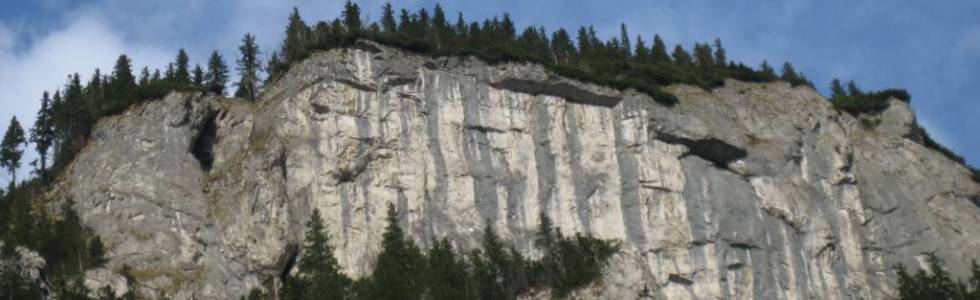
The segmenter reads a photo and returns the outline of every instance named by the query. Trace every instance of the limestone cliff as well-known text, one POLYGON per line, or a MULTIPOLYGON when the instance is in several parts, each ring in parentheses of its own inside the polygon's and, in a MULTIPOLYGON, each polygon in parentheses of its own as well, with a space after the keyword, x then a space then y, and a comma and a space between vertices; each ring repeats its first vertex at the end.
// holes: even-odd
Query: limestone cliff
POLYGON ((566 232, 578 231, 624 242, 622 252, 613 258, 602 283, 576 294, 579 298, 634 299, 647 287, 653 296, 674 299, 878 299, 894 295, 894 264, 919 266, 926 254, 936 252, 957 275, 965 275, 970 259, 980 259, 980 188, 963 166, 916 142, 914 115, 906 104, 895 100, 876 126, 833 109, 829 102, 812 89, 781 83, 756 84, 730 81, 710 92, 686 85, 667 88, 682 100, 674 108, 660 105, 644 94, 620 91, 552 76, 540 66, 525 64, 488 65, 475 59, 423 57, 365 42, 354 48, 320 53, 295 66, 255 102, 177 93, 98 122, 90 142, 60 180, 57 193, 75 201, 75 209, 110 248, 110 268, 130 265, 141 289, 158 297, 209 299, 237 298, 265 278, 279 274, 295 251, 312 208, 320 208, 344 271, 355 277, 369 272, 380 241, 386 204, 393 203, 404 213, 403 226, 423 246, 435 237, 447 236, 460 247, 474 247, 486 222, 528 255, 535 255, 531 240, 540 212, 548 215, 566 232))

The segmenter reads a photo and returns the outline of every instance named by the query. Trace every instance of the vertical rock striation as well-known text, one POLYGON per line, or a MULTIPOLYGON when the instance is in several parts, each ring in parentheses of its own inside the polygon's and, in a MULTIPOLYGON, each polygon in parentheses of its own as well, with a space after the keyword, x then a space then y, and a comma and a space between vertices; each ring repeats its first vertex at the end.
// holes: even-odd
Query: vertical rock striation
POLYGON ((621 253, 615 256, 602 283, 576 294, 583 298, 632 299, 648 288, 654 297, 674 299, 878 299, 895 295, 894 264, 919 266, 930 252, 942 256, 954 274, 966 275, 969 259, 980 259, 980 208, 969 199, 980 194, 967 169, 910 139, 916 125, 908 105, 894 100, 877 128, 866 128, 854 117, 837 111, 813 89, 781 83, 760 84, 731 81, 711 92, 684 85, 668 88, 682 100, 674 107, 661 106, 644 94, 619 91, 549 75, 542 67, 528 64, 488 65, 472 58, 428 58, 364 42, 357 47, 314 54, 267 89, 256 103, 177 93, 99 122, 91 141, 61 180, 60 193, 74 200, 83 220, 108 244, 112 267, 130 266, 142 290, 156 297, 212 299, 236 298, 268 277, 287 272, 312 208, 320 209, 345 272, 358 277, 369 273, 379 248, 386 205, 393 202, 403 214, 402 225, 422 246, 443 235, 464 249, 478 245, 481 228, 488 223, 521 251, 534 256, 533 237, 539 214, 547 214, 566 232, 583 232, 625 243, 621 253))

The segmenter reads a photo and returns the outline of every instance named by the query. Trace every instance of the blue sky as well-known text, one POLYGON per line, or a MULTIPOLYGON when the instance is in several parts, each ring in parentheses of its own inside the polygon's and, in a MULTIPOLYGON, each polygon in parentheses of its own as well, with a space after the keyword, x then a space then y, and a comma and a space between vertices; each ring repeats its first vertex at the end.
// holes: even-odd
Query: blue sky
MULTIPOLYGON (((688 49, 692 43, 722 38, 730 58, 755 66, 766 58, 775 66, 789 60, 824 92, 831 78, 854 79, 863 89, 908 88, 920 122, 935 138, 976 165, 980 165, 980 109, 980 7, 979 1, 947 1, 938 5, 924 1, 810 1, 792 0, 746 1, 658 0, 600 1, 576 0, 540 0, 532 1, 440 1, 447 13, 463 12, 468 21, 509 12, 518 26, 541 25, 551 30, 561 27, 568 29, 591 23, 604 38, 618 35, 619 23, 626 23, 632 35, 641 34, 648 40, 657 32, 670 44, 682 43, 688 49)), ((41 92, 62 86, 67 73, 78 72, 86 78, 96 66, 107 71, 120 53, 130 54, 136 67, 160 68, 172 59, 178 48, 186 48, 195 62, 202 62, 212 50, 218 50, 232 63, 240 37, 247 32, 255 33, 265 54, 279 44, 289 11, 296 5, 306 21, 337 18, 344 1, 222 0, 41 0, 33 1, 4 1, 0 6, 0 126, 5 129, 12 114, 28 126, 32 124, 41 92)), ((366 19, 377 20, 383 1, 357 1, 366 19)), ((394 1, 395 8, 433 7, 434 1, 394 1)), ((0 182, 9 180, 3 172, 0 182)), ((35 159, 32 153, 25 161, 35 159)))

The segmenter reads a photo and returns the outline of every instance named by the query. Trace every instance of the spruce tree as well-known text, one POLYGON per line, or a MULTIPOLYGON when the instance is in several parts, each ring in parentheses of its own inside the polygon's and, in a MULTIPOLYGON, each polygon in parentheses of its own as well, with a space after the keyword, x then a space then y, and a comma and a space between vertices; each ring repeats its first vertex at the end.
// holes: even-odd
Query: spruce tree
POLYGON ((722 66, 728 64, 726 53, 726 50, 722 47, 722 43, 720 39, 716 38, 714 42, 714 64, 722 66))
MULTIPOLYGON (((240 78, 237 84, 237 88, 234 95, 236 97, 254 100, 258 92, 260 82, 259 78, 259 74, 262 70, 262 66, 259 58, 260 52, 254 36, 250 34, 246 34, 242 40, 242 45, 239 47, 240 57, 237 61, 237 70, 240 74, 240 78)), ((273 54, 273 59, 279 55, 273 54)), ((270 64, 274 63, 270 60, 270 64)))
POLYGON ((650 49, 646 47, 645 43, 641 36, 637 34, 634 53, 634 58, 633 56, 634 61, 641 63, 646 63, 650 61, 650 49))
POLYGON ((394 12, 391 4, 386 2, 384 6, 382 7, 381 28, 383 32, 390 35, 397 32, 397 25, 394 16, 394 12))
POLYGON ((204 69, 199 64, 195 64, 192 72, 192 87, 196 90, 205 90, 206 81, 206 77, 204 69))
POLYGON ((800 84, 800 77, 798 74, 789 62, 785 62, 782 67, 782 73, 780 78, 785 81, 791 83, 792 85, 796 85, 800 84))
POLYGON ((205 80, 205 87, 207 92, 221 96, 225 94, 227 81, 228 81, 228 68, 222 57, 217 51, 213 51, 207 63, 207 71, 204 76, 205 80))
POLYGON ((294 7, 293 11, 290 15, 286 31, 286 37, 283 44, 282 51, 285 67, 306 57, 308 49, 307 48, 307 37, 309 29, 300 16, 298 8, 294 7))
POLYGON ((654 43, 652 47, 651 56, 652 61, 656 63, 664 63, 669 62, 671 58, 667 50, 666 45, 659 35, 654 35, 654 43))
POLYGON ((438 300, 467 299, 467 288, 469 275, 465 261, 456 252, 446 238, 438 241, 434 241, 426 256, 427 260, 426 286, 428 287, 428 294, 431 299, 438 300))
POLYGON ((554 59, 554 63, 559 64, 566 64, 571 62, 576 53, 576 49, 572 43, 567 31, 563 29, 560 29, 553 33, 551 41, 551 49, 554 59))
POLYGON ((25 133, 19 122, 17 120, 15 115, 11 120, 6 132, 0 145, 0 166, 7 169, 11 177, 10 186, 13 187, 16 183, 16 171, 21 165, 20 161, 22 157, 23 153, 22 145, 26 145, 25 133))
POLYGON ((710 45, 706 44, 695 44, 693 51, 693 56, 696 65, 702 69, 710 68, 713 64, 714 60, 710 45))
POLYGON ((144 67, 141 71, 140 75, 137 82, 137 86, 141 89, 146 87, 149 85, 151 78, 151 74, 148 67, 144 67))
MULTIPOLYGON (((136 99, 136 83, 132 71, 131 61, 126 55, 122 55, 117 59, 109 85, 108 95, 102 112, 107 115, 114 114, 120 112, 129 106, 136 99)), ((99 94, 95 90, 100 83, 94 78, 99 76, 95 75, 89 85, 90 94, 99 94)), ((100 97, 97 95, 90 96, 94 98, 100 97)))
POLYGON ((189 63, 189 57, 184 49, 180 49, 175 59, 173 75, 174 77, 174 84, 180 89, 186 88, 192 84, 191 79, 189 63))
POLYGON ((855 97, 864 95, 864 93, 858 88, 856 84, 853 80, 849 80, 847 84, 847 92, 849 96, 853 96, 855 97))
POLYGON ((632 56, 631 47, 632 47, 630 42, 626 24, 621 22, 620 31, 620 37, 619 42, 621 50, 625 55, 626 58, 630 58, 632 56))
POLYGON ((693 63, 692 59, 690 55, 686 50, 684 50, 680 44, 676 45, 672 54, 674 62, 679 65, 692 65, 693 63))
POLYGON ((432 37, 436 51, 443 50, 448 47, 447 43, 448 43, 450 33, 447 20, 444 12, 440 5, 437 3, 433 10, 432 27, 433 32, 432 37))
POLYGON ((30 142, 34 143, 36 151, 39 155, 39 161, 40 165, 38 171, 42 178, 45 178, 45 172, 47 164, 47 156, 50 148, 54 142, 53 114, 52 105, 48 92, 46 91, 42 93, 41 106, 37 114, 34 126, 31 130, 30 135, 30 142))
POLYGON ((765 59, 760 65, 760 69, 759 72, 762 77, 764 81, 770 81, 776 79, 777 77, 774 70, 765 59))
POLYGON ((847 94, 841 84, 840 80, 836 78, 834 78, 831 82, 830 88, 831 92, 831 99, 838 99, 847 96, 847 94))
POLYGON ((306 230, 303 250, 298 264, 299 272, 298 278, 302 283, 303 289, 301 293, 301 299, 346 299, 350 297, 351 280, 340 272, 340 267, 335 257, 329 241, 329 237, 323 224, 319 210, 314 209, 310 218, 306 224, 306 230))
POLYGON ((344 6, 344 11, 342 12, 342 16, 344 20, 344 25, 348 33, 355 33, 360 32, 362 28, 362 24, 360 18, 360 9, 357 4, 353 3, 351 0, 347 0, 344 6))
POLYGON ((372 276, 367 298, 372 299, 421 299, 424 291, 424 278, 417 275, 424 271, 425 261, 420 249, 409 239, 405 235, 399 224, 398 214, 393 205, 389 204, 386 220, 387 224, 382 239, 382 249, 377 258, 375 269, 372 276))

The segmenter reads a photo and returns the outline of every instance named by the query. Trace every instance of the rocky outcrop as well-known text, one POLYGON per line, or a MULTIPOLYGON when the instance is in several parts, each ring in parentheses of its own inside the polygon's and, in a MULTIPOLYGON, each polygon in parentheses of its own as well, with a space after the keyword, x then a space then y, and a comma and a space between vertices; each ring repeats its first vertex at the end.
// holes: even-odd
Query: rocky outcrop
POLYGON ((969 260, 980 258, 980 208, 969 199, 980 194, 967 169, 909 138, 915 119, 907 104, 895 100, 877 127, 868 127, 852 116, 838 112, 813 89, 781 83, 745 83, 731 80, 712 91, 682 85, 667 87, 681 102, 673 107, 662 106, 645 94, 619 91, 553 76, 539 66, 527 64, 490 65, 468 58, 427 58, 372 44, 315 54, 265 90, 258 102, 174 93, 162 100, 144 104, 98 123, 90 141, 60 182, 60 194, 74 200, 81 217, 108 245, 111 269, 129 265, 141 292, 157 298, 234 299, 269 277, 288 272, 312 208, 321 210, 344 272, 356 277, 369 273, 383 232, 385 207, 393 202, 403 214, 402 225, 422 246, 443 235, 464 249, 478 244, 481 228, 488 223, 520 250, 534 257, 532 240, 539 213, 545 213, 566 232, 585 232, 602 238, 622 240, 624 246, 608 268, 603 282, 577 294, 582 298, 631 299, 639 296, 675 299, 878 299, 895 295, 894 264, 917 266, 932 252, 945 259, 953 274, 966 275, 969 260))

